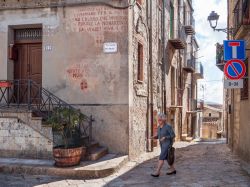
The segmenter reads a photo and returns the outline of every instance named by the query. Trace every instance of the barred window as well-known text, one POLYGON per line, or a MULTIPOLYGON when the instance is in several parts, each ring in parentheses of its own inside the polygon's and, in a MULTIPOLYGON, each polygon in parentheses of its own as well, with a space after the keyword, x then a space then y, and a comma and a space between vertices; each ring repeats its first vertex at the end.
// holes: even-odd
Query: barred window
POLYGON ((248 59, 246 59, 245 63, 246 67, 246 71, 245 78, 243 80, 243 88, 241 90, 241 100, 247 100, 248 98, 248 94, 249 96, 248 91, 248 59))

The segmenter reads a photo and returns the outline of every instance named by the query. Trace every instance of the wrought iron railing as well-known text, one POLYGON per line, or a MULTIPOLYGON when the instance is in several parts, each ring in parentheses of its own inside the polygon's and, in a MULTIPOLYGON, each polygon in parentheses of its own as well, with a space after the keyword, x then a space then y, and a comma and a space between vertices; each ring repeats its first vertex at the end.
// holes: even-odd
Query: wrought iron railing
POLYGON ((184 42, 186 42, 186 38, 187 36, 185 32, 184 26, 183 25, 180 21, 179 19, 177 20, 176 21, 177 25, 175 25, 175 29, 174 29, 172 34, 170 34, 170 39, 178 39, 184 42))
POLYGON ((184 25, 187 26, 193 26, 191 27, 195 28, 195 20, 193 16, 193 12, 191 11, 187 11, 186 14, 186 19, 184 25))
MULTIPOLYGON (((83 114, 79 110, 75 108, 71 105, 62 100, 53 94, 49 91, 43 88, 38 84, 31 80, 15 80, 9 81, 0 81, 0 109, 13 108, 27 109, 28 111, 32 111, 32 113, 43 118, 46 122, 53 114, 54 110, 58 111, 64 109, 69 110, 74 112, 74 117, 77 113, 77 115, 82 116, 78 122, 79 123, 75 126, 79 133, 80 138, 84 136, 87 140, 87 144, 91 143, 92 137, 92 124, 93 120, 92 116, 89 117, 83 114)), ((72 112, 68 112, 67 119, 70 121, 72 117, 72 112)))
POLYGON ((203 77, 203 72, 204 74, 203 70, 204 72, 203 68, 203 64, 202 66, 201 62, 196 62, 195 72, 196 74, 200 74, 201 77, 203 77))
POLYGON ((193 69, 191 70, 195 71, 195 61, 196 63, 195 57, 191 54, 190 53, 189 58, 187 58, 186 62, 184 64, 183 68, 193 69))
POLYGON ((235 30, 234 34, 236 34, 241 25, 250 25, 250 4, 249 0, 238 0, 238 1, 235 6, 234 11, 234 26, 235 30))
POLYGON ((197 100, 196 99, 192 99, 192 109, 193 111, 197 110, 197 100))

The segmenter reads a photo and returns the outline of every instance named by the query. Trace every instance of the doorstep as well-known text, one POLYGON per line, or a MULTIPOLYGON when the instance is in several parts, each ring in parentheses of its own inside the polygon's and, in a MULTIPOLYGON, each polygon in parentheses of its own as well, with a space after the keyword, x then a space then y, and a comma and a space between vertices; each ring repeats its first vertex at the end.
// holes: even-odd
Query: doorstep
POLYGON ((82 162, 77 166, 64 168, 54 167, 54 160, 47 160, 29 159, 7 158, 0 158, 0 173, 11 173, 27 175, 41 175, 58 176, 70 178, 74 179, 77 178, 85 179, 100 178, 108 176, 117 171, 121 167, 128 161, 128 155, 124 156, 113 154, 108 154, 96 161, 86 161, 82 162))

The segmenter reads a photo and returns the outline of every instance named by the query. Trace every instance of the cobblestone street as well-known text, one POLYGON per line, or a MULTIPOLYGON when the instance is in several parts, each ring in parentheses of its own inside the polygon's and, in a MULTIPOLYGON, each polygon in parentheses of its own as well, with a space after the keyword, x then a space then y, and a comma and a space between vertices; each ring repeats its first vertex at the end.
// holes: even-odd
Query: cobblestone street
MULTIPOLYGON (((141 187, 175 186, 184 187, 182 186, 199 187, 221 186, 230 187, 250 187, 250 177, 248 173, 241 168, 240 160, 235 156, 231 154, 231 153, 225 144, 220 144, 204 143, 198 144, 182 143, 178 143, 174 146, 177 147, 176 154, 176 164, 177 174, 172 176, 168 176, 165 174, 167 170, 167 166, 165 164, 159 178, 152 178, 150 175, 157 163, 157 157, 145 161, 141 163, 140 159, 137 161, 129 162, 117 172, 111 176, 102 179, 88 180, 68 180, 60 178, 45 176, 29 176, 23 175, 21 176, 0 174, 0 187, 28 187, 32 186, 47 187, 66 187, 70 186, 75 187, 96 187, 100 186, 111 187, 124 187, 128 186, 141 187)), ((150 154, 146 155, 149 157, 150 154)))

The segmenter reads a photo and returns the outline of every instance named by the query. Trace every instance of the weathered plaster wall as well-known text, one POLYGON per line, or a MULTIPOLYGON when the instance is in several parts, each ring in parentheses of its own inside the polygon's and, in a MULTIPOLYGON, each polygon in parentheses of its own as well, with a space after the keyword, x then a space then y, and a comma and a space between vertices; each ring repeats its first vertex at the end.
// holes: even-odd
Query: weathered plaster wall
POLYGON ((203 123, 202 126, 202 137, 200 138, 209 139, 216 139, 217 137, 217 124, 209 123, 203 123))
POLYGON ((111 152, 115 152, 128 153, 128 143, 123 143, 128 141, 128 71, 128 13, 127 9, 114 9, 110 7, 100 5, 96 6, 92 5, 86 6, 79 6, 59 8, 53 8, 14 10, 1 10, 0 19, 0 40, 3 45, 0 46, 0 63, 1 67, 0 78, 5 79, 13 77, 13 68, 11 68, 11 62, 7 64, 8 28, 24 28, 28 26, 41 24, 43 29, 42 82, 43 86, 57 96, 69 103, 84 106, 83 109, 88 113, 92 112, 93 117, 97 119, 97 125, 93 125, 94 136, 100 143, 109 147, 111 152), (105 53, 103 47, 105 42, 113 42, 117 43, 117 51, 113 53, 105 53), (7 69, 11 70, 7 78, 7 69), (115 133, 119 134, 119 138, 113 135, 115 133), (89 106, 96 106, 94 110, 89 106))
MULTIPOLYGON (((232 90, 230 94, 229 95, 230 100, 231 98, 232 106, 232 114, 228 116, 230 117, 228 125, 229 125, 228 129, 228 133, 229 145, 232 150, 242 158, 247 161, 249 162, 250 160, 250 139, 249 132, 250 134, 249 126, 250 122, 249 109, 250 104, 249 97, 249 95, 247 100, 241 100, 241 97, 240 90, 232 90)), ((229 3, 229 27, 234 26, 233 24, 234 20, 234 14, 233 12, 237 1, 230 0, 229 3)), ((243 38, 234 38, 237 39, 243 39, 246 41, 250 40, 249 39, 249 35, 245 34, 247 35, 243 38)), ((250 90, 249 81, 248 82, 248 95, 250 90)), ((249 70, 250 66, 248 61, 248 77, 249 75, 249 70)), ((245 43, 247 44, 246 48, 249 48, 250 46, 248 42, 245 43)), ((248 59, 250 54, 248 51, 247 54, 248 59)))
MULTIPOLYGON (((237 153, 244 159, 249 162, 250 162, 250 135, 249 137, 250 131, 249 125, 250 123, 250 117, 249 113, 250 109, 250 99, 249 101, 250 95, 250 82, 248 78, 248 98, 248 99, 240 101, 240 92, 241 91, 237 92, 237 96, 239 99, 239 101, 234 103, 239 105, 239 119, 238 124, 239 124, 238 128, 238 132, 239 140, 237 145, 238 149, 237 153)), ((250 54, 247 50, 248 64, 248 77, 249 77, 250 72, 249 70, 250 66, 249 59, 250 54)), ((249 40, 249 36, 248 35, 244 38, 246 42, 249 40)), ((247 47, 245 48, 249 48, 250 46, 250 44, 247 42, 247 47)))

